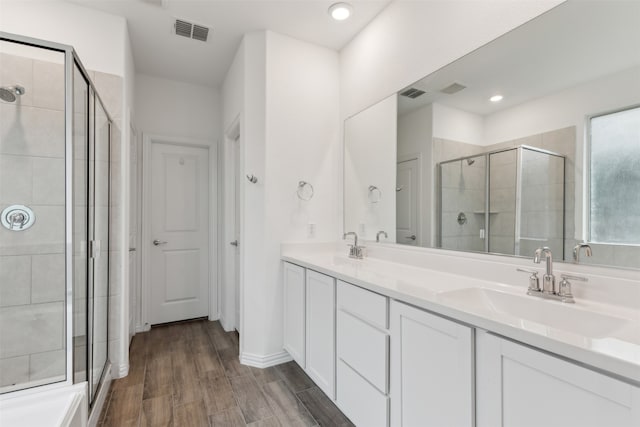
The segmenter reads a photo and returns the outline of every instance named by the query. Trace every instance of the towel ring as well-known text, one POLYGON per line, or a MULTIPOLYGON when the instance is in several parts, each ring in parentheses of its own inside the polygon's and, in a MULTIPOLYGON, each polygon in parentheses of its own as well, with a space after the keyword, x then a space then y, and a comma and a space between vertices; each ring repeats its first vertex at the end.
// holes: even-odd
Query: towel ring
POLYGON ((368 194, 368 198, 371 203, 378 203, 381 199, 382 195, 381 190, 377 187, 371 184, 368 188, 369 193, 368 194))
POLYGON ((314 190, 313 186, 309 183, 305 181, 299 181, 297 190, 297 194, 298 198, 304 201, 308 201, 311 200, 314 194, 314 190))

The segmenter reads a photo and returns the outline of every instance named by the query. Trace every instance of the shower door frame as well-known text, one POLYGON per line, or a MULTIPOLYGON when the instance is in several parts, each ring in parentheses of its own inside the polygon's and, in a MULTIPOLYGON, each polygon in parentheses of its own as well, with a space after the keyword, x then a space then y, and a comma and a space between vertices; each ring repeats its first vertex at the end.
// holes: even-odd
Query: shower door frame
MULTIPOLYGON (((65 160, 65 200, 64 204, 65 220, 64 242, 65 270, 64 330, 65 334, 65 380, 25 388, 0 394, 0 400, 10 399, 25 395, 72 386, 74 382, 73 308, 73 280, 74 274, 73 251, 73 220, 74 216, 73 183, 73 174, 75 163, 73 148, 74 144, 74 96, 73 92, 74 84, 74 66, 76 66, 88 84, 89 92, 93 91, 96 102, 100 102, 104 110, 111 130, 113 120, 75 50, 72 46, 6 32, 0 31, 0 41, 14 43, 64 53, 64 110, 65 142, 64 146, 65 160)), ((99 395, 109 363, 109 327, 107 322, 107 348, 106 363, 102 373, 96 396, 99 395)), ((107 259, 107 295, 109 295, 109 260, 107 259)), ((110 166, 108 172, 108 194, 110 207, 110 166)), ((91 399, 91 390, 87 390, 89 407, 93 406, 91 399)), ((87 351, 85 355, 88 363, 89 350, 87 341, 87 351)), ((88 245, 91 240, 87 231, 86 241, 88 245)), ((87 265, 91 258, 91 254, 87 253, 87 265)), ((107 313, 109 313, 109 298, 107 298, 107 313)), ((89 366, 87 362, 87 382, 88 384, 89 366)), ((111 226, 109 214, 107 227, 111 226)), ((109 259, 109 250, 105 254, 109 259)), ((111 141, 111 132, 110 130, 109 145, 111 141)), ((87 181, 87 195, 89 190, 87 181)), ((87 315, 87 326, 89 320, 87 315)))

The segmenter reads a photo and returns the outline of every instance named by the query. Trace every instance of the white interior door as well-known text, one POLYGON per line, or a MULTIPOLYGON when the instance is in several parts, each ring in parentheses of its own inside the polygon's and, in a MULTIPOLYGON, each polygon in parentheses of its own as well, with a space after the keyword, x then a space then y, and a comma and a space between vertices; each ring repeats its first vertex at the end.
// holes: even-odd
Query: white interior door
POLYGON ((418 233, 419 205, 418 189, 419 167, 417 158, 405 161, 399 162, 397 166, 396 195, 396 233, 397 243, 416 246, 421 242, 418 233))
POLYGON ((151 148, 151 241, 147 242, 150 249, 150 311, 149 315, 151 324, 155 324, 206 316, 208 315, 209 262, 209 156, 208 149, 160 143, 152 143, 151 148))

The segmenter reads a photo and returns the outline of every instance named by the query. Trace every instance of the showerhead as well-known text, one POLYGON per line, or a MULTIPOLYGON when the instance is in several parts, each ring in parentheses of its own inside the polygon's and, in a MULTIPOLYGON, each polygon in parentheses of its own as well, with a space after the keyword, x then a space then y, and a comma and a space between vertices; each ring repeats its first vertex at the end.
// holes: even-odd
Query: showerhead
POLYGON ((24 87, 17 85, 13 86, 8 86, 0 87, 0 99, 6 102, 15 102, 18 96, 23 95, 26 91, 24 87))
POLYGON ((474 164, 475 162, 475 160, 473 159, 467 159, 467 163, 469 166, 474 164))

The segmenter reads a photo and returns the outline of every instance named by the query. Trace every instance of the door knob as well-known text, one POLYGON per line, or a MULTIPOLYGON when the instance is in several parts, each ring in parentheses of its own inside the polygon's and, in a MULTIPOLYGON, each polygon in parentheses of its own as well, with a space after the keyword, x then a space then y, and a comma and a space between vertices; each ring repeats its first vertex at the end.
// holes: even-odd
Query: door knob
POLYGON ((238 245, 238 241, 236 240, 231 242, 230 241, 230 245, 235 246, 237 247, 238 245))
POLYGON ((406 239, 414 240, 415 242, 416 238, 416 235, 410 235, 412 236, 407 236, 406 239))
POLYGON ((156 246, 163 245, 169 243, 166 241, 161 241, 157 239, 153 241, 153 244, 156 246))

